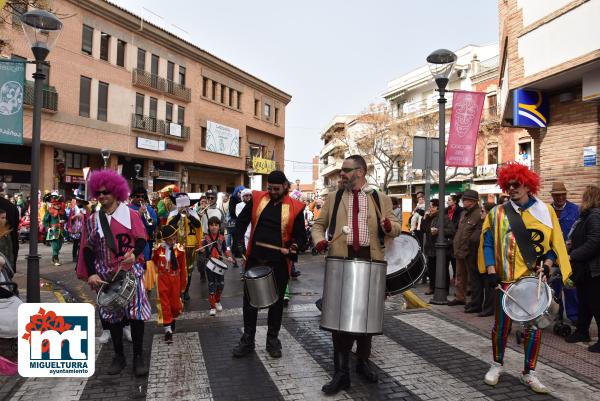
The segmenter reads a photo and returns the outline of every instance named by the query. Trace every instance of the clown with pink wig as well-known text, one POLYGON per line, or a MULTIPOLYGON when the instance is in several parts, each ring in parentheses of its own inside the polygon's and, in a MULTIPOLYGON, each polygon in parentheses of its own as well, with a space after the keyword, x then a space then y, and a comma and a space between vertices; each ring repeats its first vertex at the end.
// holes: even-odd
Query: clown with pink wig
MULTIPOLYGON (((492 288, 497 288, 495 315, 495 322, 491 333, 493 357, 490 369, 485 375, 484 382, 492 387, 496 385, 502 372, 505 349, 512 322, 502 307, 504 291, 513 283, 523 278, 534 274, 546 277, 555 263, 559 265, 563 280, 566 282, 571 274, 571 267, 560 225, 553 208, 536 197, 540 184, 540 177, 524 165, 511 161, 498 170, 498 186, 510 195, 510 200, 493 208, 486 217, 483 224, 480 244, 478 265, 480 273, 485 275, 486 283, 492 288), (522 232, 524 241, 517 240, 515 232, 522 232), (529 252, 534 257, 528 258, 529 252)), ((541 330, 533 323, 525 323, 523 331, 524 355, 524 368, 521 375, 521 382, 537 393, 548 393, 549 389, 540 381, 535 370, 541 344, 541 330)))
POLYGON ((77 274, 80 279, 87 280, 88 284, 97 290, 105 283, 111 282, 119 270, 131 271, 135 277, 136 287, 133 297, 125 307, 115 310, 108 310, 100 306, 100 316, 108 323, 115 354, 111 365, 106 373, 110 375, 119 374, 126 365, 123 348, 123 327, 126 322, 130 322, 133 346, 133 368, 136 376, 145 376, 148 372, 143 356, 144 321, 150 318, 151 310, 144 288, 144 258, 143 253, 147 238, 146 230, 138 213, 127 206, 125 202, 129 193, 129 188, 125 179, 110 168, 91 173, 88 185, 90 192, 98 201, 101 207, 86 220, 81 241, 77 274))

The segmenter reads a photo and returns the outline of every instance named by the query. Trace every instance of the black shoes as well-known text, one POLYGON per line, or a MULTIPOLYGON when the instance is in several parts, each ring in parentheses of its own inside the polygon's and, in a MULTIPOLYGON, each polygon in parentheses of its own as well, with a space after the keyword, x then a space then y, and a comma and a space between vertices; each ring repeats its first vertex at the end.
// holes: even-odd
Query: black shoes
POLYGON ((466 313, 481 313, 482 310, 478 308, 467 308, 463 311, 466 313))
POLYGON ((116 375, 120 373, 126 366, 126 361, 124 355, 119 354, 115 354, 113 357, 111 364, 107 370, 106 374, 111 375, 116 375))
POLYGON ((254 351, 255 347, 254 336, 244 333, 241 338, 238 344, 232 351, 233 357, 238 358, 244 357, 254 351))
POLYGON ((189 301, 190 299, 189 293, 186 290, 182 295, 182 300, 185 302, 189 301))
POLYGON ((565 340, 568 343, 587 342, 591 341, 591 339, 589 335, 589 333, 583 333, 580 331, 575 330, 572 334, 568 336, 565 340))
POLYGON ((378 379, 378 375, 370 364, 368 359, 361 359, 357 359, 356 372, 363 376, 366 380, 372 383, 377 383, 378 379))
POLYGON ((345 353, 334 351, 334 360, 335 372, 333 377, 331 381, 322 387, 322 392, 328 395, 333 395, 337 393, 342 390, 347 390, 351 384, 350 380, 349 367, 349 352, 345 353))
POLYGON ((494 314, 494 312, 492 311, 483 311, 477 314, 478 317, 484 317, 493 316, 494 314))
POLYGON ((272 358, 281 358, 282 356, 282 348, 280 340, 275 336, 271 336, 267 335, 266 348, 267 351, 272 358))
POLYGON ((166 343, 168 344, 172 344, 173 342, 173 336, 172 332, 166 332, 164 338, 166 343))
POLYGON ((600 341, 595 344, 588 347, 588 351, 594 353, 600 353, 600 341))
POLYGON ((143 377, 148 375, 148 368, 145 364, 142 355, 134 355, 133 364, 134 375, 137 377, 143 377))
POLYGON ((466 302, 461 300, 455 299, 452 300, 447 303, 448 306, 450 306, 465 305, 466 303, 466 302))

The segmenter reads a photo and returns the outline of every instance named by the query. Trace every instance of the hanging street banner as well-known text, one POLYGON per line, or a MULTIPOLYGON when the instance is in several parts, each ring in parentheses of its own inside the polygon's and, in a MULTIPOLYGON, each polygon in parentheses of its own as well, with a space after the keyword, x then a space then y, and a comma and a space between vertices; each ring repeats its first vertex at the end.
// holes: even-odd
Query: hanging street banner
POLYGON ((475 154, 477 138, 485 96, 486 94, 482 92, 454 91, 453 96, 451 121, 445 162, 446 166, 461 167, 473 167, 475 164, 475 154))
POLYGON ((207 120, 206 149, 207 151, 219 153, 231 156, 240 156, 239 147, 239 130, 213 122, 207 120))
POLYGON ((24 94, 25 64, 21 62, 0 61, 0 143, 5 144, 12 144, 23 145, 23 106, 24 94))

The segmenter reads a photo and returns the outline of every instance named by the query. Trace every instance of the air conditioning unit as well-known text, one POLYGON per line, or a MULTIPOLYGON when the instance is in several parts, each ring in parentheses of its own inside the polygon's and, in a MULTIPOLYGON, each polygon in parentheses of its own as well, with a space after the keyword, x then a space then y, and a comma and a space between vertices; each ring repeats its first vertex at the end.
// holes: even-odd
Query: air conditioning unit
POLYGON ((54 157, 55 161, 63 161, 63 163, 65 159, 65 155, 63 150, 61 149, 55 149, 54 152, 54 157))

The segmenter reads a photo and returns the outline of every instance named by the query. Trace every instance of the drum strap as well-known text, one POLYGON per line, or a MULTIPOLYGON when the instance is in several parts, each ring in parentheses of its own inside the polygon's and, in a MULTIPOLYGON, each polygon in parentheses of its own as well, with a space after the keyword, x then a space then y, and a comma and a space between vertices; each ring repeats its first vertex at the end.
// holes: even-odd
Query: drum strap
POLYGON ((103 210, 100 210, 98 214, 99 214, 99 218, 100 224, 106 240, 107 245, 112 251, 117 256, 117 251, 113 235, 105 213, 103 210))
POLYGON ((508 202, 503 205, 503 207, 520 251, 527 266, 530 270, 535 270, 535 267, 537 259, 537 254, 533 246, 530 235, 527 231, 523 221, 521 215, 517 213, 512 205, 508 202))
MULTIPOLYGON (((378 214, 377 210, 381 210, 380 200, 377 191, 372 191, 373 199, 377 207, 376 212, 377 218, 378 223, 383 217, 378 214)), ((384 247, 384 243, 385 235, 382 228, 380 224, 379 223, 377 224, 378 228, 378 238, 381 246, 384 247)))
POLYGON ((341 189, 337 191, 334 204, 332 211, 332 217, 330 221, 328 233, 328 241, 331 241, 333 239, 336 227, 337 214, 342 197, 345 191, 341 189))

